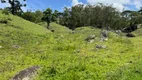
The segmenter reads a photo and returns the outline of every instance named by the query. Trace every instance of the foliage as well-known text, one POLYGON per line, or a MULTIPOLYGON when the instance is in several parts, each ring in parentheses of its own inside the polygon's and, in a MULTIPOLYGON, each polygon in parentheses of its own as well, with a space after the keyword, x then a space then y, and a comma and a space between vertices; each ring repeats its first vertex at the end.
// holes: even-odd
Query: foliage
POLYGON ((44 17, 43 15, 43 20, 47 22, 47 28, 49 28, 52 18, 52 10, 49 8, 47 8, 43 13, 44 17))
POLYGON ((29 10, 26 11, 28 12, 24 12, 21 16, 23 18, 29 21, 36 23, 42 22, 43 14, 43 12, 39 10, 38 10, 34 12, 33 12, 29 10))
MULTIPOLYGON (((5 21, 8 23, 0 23, 0 46, 2 46, 0 49, 0 80, 8 80, 12 78, 16 74, 20 71, 26 68, 36 65, 41 66, 41 68, 38 73, 35 77, 35 80, 141 80, 142 78, 142 51, 141 47, 142 43, 142 33, 141 35, 142 30, 141 28, 133 33, 138 36, 134 38, 128 38, 118 35, 111 31, 109 31, 109 36, 108 41, 104 42, 100 42, 100 33, 101 29, 89 26, 79 27, 74 30, 74 33, 69 29, 55 23, 51 23, 49 29, 53 29, 56 31, 52 34, 50 31, 43 27, 34 23, 24 20, 21 18, 10 14, 8 15, 3 14, 0 10, 0 21, 5 21), (89 43, 84 40, 90 35, 97 35, 93 43, 89 43), (105 49, 96 49, 96 45, 105 45, 108 47, 105 49), (12 45, 19 45, 21 48, 13 48, 12 45)), ((85 21, 87 25, 94 24, 91 22, 87 22, 85 21)), ((65 18, 70 21, 71 16, 65 18)), ((129 20, 124 17, 123 18, 119 17, 123 20, 129 20)), ((105 23, 109 23, 109 18, 106 18, 107 21, 105 23)), ((137 18, 133 18, 134 20, 137 18)), ((75 23, 75 25, 77 24, 79 23, 75 23)), ((68 16, 68 11, 67 14, 68 16)), ((80 19, 75 19, 78 20, 80 19)))
POLYGON ((116 9, 117 8, 112 7, 112 5, 106 5, 99 3, 95 5, 84 5, 80 4, 72 7, 71 8, 67 8, 65 7, 63 14, 62 18, 61 16, 60 18, 61 22, 60 24, 68 27, 72 29, 74 29, 78 27, 87 26, 91 26, 100 28, 113 29, 122 29, 126 27, 130 27, 129 26, 134 24, 138 24, 142 23, 142 17, 141 19, 142 15, 140 10, 139 12, 137 11, 132 11, 128 10, 121 12, 116 9))
MULTIPOLYGON (((6 1, 8 1, 8 3, 9 3, 11 7, 7 7, 10 9, 8 9, 13 15, 17 14, 15 15, 19 15, 23 12, 21 8, 22 6, 26 6, 26 4, 22 5, 19 0, 5 0, 1 0, 2 3, 6 3, 6 1)), ((22 0, 25 1, 27 0, 22 0)))

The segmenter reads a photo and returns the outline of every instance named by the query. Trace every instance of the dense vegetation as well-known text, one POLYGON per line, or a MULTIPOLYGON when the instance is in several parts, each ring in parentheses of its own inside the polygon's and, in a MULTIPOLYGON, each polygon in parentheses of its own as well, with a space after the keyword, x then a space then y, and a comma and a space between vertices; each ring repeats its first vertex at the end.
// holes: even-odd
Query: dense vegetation
MULTIPOLYGON (((47 22, 47 28, 49 27, 51 22, 55 22, 62 25, 67 27, 71 29, 74 29, 78 27, 87 26, 91 26, 99 28, 112 29, 121 29, 121 30, 127 27, 138 24, 142 23, 142 9, 138 10, 139 11, 134 11, 126 10, 121 12, 115 8, 111 5, 107 5, 99 3, 95 5, 84 5, 80 4, 75 6, 73 6, 70 8, 65 7, 63 12, 60 12, 56 10, 53 13, 52 9, 48 8, 44 11, 36 10, 38 11, 32 12, 31 10, 27 10, 27 12, 23 12, 21 9, 22 6, 25 6, 21 4, 20 3, 18 0, 14 1, 19 3, 17 4, 18 3, 13 4, 16 5, 14 9, 12 8, 8 8, 10 9, 5 8, 5 10, 7 10, 13 13, 13 10, 15 10, 15 14, 23 18, 32 22, 39 23, 44 21, 47 22)), ((10 1, 12 4, 12 1, 10 0, 10 1)))
POLYGON ((53 12, 52 13, 52 9, 48 8, 44 11, 42 11, 38 10, 34 12, 30 11, 28 11, 23 13, 22 12, 20 16, 27 20, 37 23, 44 21, 48 23, 47 28, 48 28, 51 22, 55 22, 62 25, 66 26, 71 29, 74 29, 78 27, 87 26, 91 26, 100 28, 113 29, 122 29, 131 26, 135 24, 139 24, 142 23, 142 10, 137 11, 133 11, 127 10, 121 12, 115 8, 110 5, 98 4, 94 5, 77 5, 70 8, 65 7, 63 12, 60 12, 56 10, 53 12))

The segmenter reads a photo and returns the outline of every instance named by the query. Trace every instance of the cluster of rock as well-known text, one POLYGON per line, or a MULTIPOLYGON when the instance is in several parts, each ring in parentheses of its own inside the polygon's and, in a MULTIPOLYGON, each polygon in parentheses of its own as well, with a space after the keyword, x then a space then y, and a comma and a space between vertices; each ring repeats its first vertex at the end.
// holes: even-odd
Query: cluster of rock
POLYGON ((114 32, 118 35, 120 35, 122 31, 121 30, 117 30, 114 32))
MULTIPOLYGON (((103 42, 103 41, 107 41, 108 39, 108 31, 107 30, 103 30, 101 33, 100 41, 103 42)), ((90 43, 94 42, 96 38, 96 36, 94 35, 90 35, 84 40, 90 43)))
POLYGON ((108 31, 107 30, 103 30, 101 33, 101 42, 109 40, 108 39, 108 31))
POLYGON ((96 37, 95 35, 92 35, 88 36, 85 40, 90 43, 94 42, 94 41, 96 37))
POLYGON ((108 47, 105 45, 96 45, 96 48, 99 49, 106 49, 108 47))
POLYGON ((122 32, 127 33, 133 32, 134 31, 138 29, 138 27, 135 23, 134 25, 132 25, 129 27, 123 29, 122 32))

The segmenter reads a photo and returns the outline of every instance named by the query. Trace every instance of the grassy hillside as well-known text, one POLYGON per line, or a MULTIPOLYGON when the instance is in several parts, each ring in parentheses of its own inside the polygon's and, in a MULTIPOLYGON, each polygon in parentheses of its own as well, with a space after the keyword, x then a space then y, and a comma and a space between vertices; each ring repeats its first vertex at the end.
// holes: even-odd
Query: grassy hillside
POLYGON ((142 36, 142 25, 139 30, 138 28, 137 30, 132 33, 137 36, 142 36))
MULTIPOLYGON (((63 32, 67 33, 72 31, 71 30, 64 26, 62 26, 53 22, 53 23, 50 24, 49 30, 53 30, 58 33, 65 33, 63 32)), ((47 28, 47 23, 43 22, 42 22, 38 24, 42 26, 46 28, 47 28)))
POLYGON ((142 78, 142 51, 141 47, 142 43, 142 37, 140 36, 135 37, 137 38, 128 38, 119 36, 112 32, 109 32, 109 37, 108 41, 102 42, 100 42, 100 30, 95 28, 87 27, 78 28, 73 32, 75 33, 68 33, 68 32, 72 31, 66 28, 63 28, 63 26, 52 23, 51 26, 54 25, 55 33, 51 33, 50 31, 45 28, 35 24, 27 21, 15 16, 9 15, 5 15, 0 12, 0 21, 3 22, 3 20, 9 21, 7 22, 9 23, 0 23, 0 46, 2 46, 2 48, 0 48, 0 80, 7 80, 11 78, 18 72, 26 68, 33 66, 41 66, 41 68, 38 74, 35 78, 35 80, 141 80, 142 78), (86 38, 91 35, 96 35, 95 41, 93 43, 89 43, 85 41, 86 38), (97 50, 96 45, 106 45, 106 48, 102 49, 98 49, 97 50), (20 47, 18 48, 14 47, 14 45, 16 45, 20 47))

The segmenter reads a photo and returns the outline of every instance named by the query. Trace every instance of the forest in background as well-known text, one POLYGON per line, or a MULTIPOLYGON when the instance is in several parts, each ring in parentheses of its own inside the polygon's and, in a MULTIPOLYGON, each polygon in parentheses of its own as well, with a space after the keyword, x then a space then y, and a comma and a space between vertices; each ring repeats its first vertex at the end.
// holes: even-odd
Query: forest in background
MULTIPOLYGON (((66 7, 64 7, 64 11, 62 12, 57 11, 59 10, 54 10, 54 12, 51 8, 47 8, 47 9, 42 11, 38 10, 34 11, 30 10, 28 10, 25 12, 22 11, 21 7, 26 6, 26 4, 22 4, 17 0, 14 2, 14 5, 13 4, 9 2, 11 5, 11 7, 8 7, 7 7, 3 10, 10 12, 34 23, 47 22, 47 28, 49 27, 51 22, 55 22, 59 24, 67 27, 71 29, 73 29, 84 26, 91 26, 99 28, 111 29, 115 29, 116 30, 121 29, 121 30, 127 27, 129 27, 133 25, 140 24, 142 23, 142 7, 140 10, 136 11, 126 10, 120 11, 112 6, 113 5, 108 5, 100 3, 96 4, 97 5, 92 5, 88 4, 88 5, 79 4, 70 8, 66 7), (12 8, 12 4, 13 6, 15 5, 15 7, 13 7, 12 8)), ((4 1, 3 3, 5 3, 4 1)))

